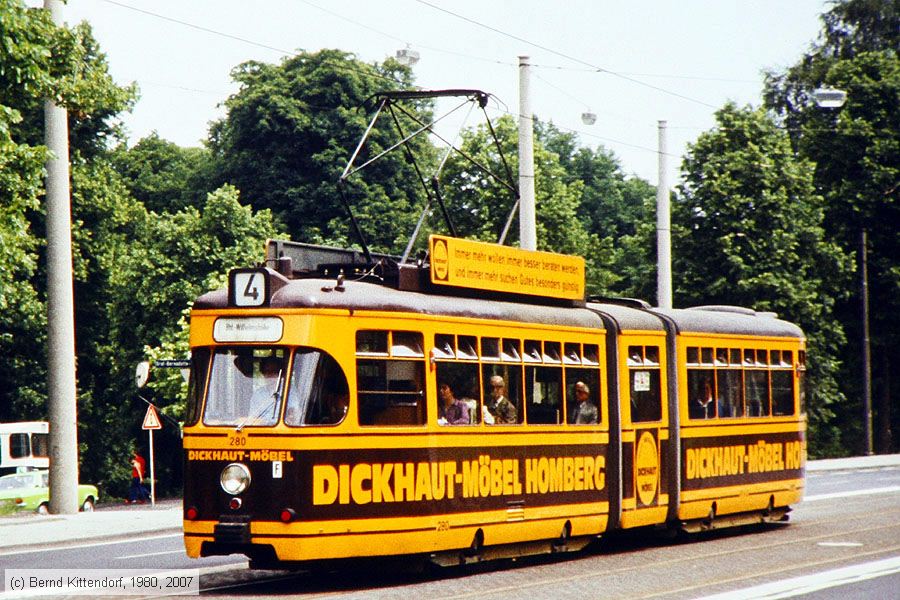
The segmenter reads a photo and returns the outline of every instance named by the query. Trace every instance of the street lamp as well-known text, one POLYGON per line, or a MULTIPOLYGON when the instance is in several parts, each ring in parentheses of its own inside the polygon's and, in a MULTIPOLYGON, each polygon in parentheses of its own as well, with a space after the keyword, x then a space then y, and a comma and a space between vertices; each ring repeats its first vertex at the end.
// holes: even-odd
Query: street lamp
POLYGON ((847 95, 846 91, 827 87, 815 89, 812 95, 819 107, 824 108, 840 108, 845 104, 847 95))
POLYGON ((418 62, 420 57, 419 53, 411 48, 409 44, 407 44, 406 48, 397 50, 396 53, 396 60, 403 65, 412 67, 418 62))
MULTIPOLYGON (((862 319, 863 354, 863 400, 865 452, 868 456, 873 454, 872 409, 871 357, 870 344, 869 307, 867 265, 867 232, 864 226, 860 225, 859 240, 860 272, 860 287, 862 319)), ((815 89, 812 95, 818 107, 832 109, 840 108, 846 103, 847 91, 826 87, 815 89)))

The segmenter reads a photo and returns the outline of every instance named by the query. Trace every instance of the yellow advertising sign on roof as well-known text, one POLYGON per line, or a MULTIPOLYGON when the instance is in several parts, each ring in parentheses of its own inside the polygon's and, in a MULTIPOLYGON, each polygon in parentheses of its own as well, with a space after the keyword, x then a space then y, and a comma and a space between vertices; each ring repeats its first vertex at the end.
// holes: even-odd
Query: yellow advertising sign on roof
POLYGON ((546 252, 524 250, 511 247, 442 236, 432 235, 429 240, 431 267, 431 280, 433 284, 572 300, 583 300, 585 292, 585 263, 583 258, 546 252))

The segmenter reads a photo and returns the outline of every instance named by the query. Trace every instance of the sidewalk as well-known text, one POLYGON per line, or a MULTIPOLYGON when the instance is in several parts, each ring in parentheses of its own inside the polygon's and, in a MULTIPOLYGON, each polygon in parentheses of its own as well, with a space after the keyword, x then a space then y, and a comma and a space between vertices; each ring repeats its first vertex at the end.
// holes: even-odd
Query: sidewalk
MULTIPOLYGON (((64 545, 72 541, 127 539, 136 534, 173 534, 182 531, 182 506, 180 500, 165 500, 153 505, 100 505, 95 512, 69 515, 51 515, 23 514, 0 518, 0 554, 17 551, 36 546, 64 545)), ((900 467, 900 454, 811 461, 807 464, 807 472, 832 470, 900 467)))
POLYGON ((180 500, 164 500, 154 505, 99 505, 94 512, 65 515, 53 515, 21 514, 0 518, 0 554, 22 550, 27 547, 61 545, 73 541, 126 539, 138 534, 154 533, 163 534, 181 533, 182 521, 182 505, 180 500))

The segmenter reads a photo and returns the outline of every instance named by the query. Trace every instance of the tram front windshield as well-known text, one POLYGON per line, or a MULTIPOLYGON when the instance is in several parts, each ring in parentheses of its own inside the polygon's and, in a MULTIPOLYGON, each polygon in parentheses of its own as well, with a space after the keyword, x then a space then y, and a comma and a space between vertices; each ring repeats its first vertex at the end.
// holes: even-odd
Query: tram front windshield
POLYGON ((335 360, 325 352, 309 348, 297 348, 294 352, 290 376, 288 378, 289 352, 286 348, 254 348, 219 348, 213 352, 207 397, 203 417, 204 424, 212 426, 230 426, 240 429, 246 426, 272 426, 278 423, 282 405, 286 396, 285 422, 288 426, 337 425, 343 421, 348 409, 349 388, 343 371, 335 360))
POLYGON ((270 426, 277 423, 280 412, 286 375, 287 355, 284 349, 264 348, 218 348, 213 356, 208 395, 203 421, 207 425, 243 427, 248 425, 257 426, 270 426))

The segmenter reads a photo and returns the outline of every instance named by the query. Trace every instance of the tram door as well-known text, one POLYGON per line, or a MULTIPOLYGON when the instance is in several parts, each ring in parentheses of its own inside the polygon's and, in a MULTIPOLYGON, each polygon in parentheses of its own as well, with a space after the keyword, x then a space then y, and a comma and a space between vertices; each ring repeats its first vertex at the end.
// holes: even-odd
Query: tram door
POLYGON ((622 527, 635 527, 665 522, 669 494, 665 488, 664 453, 669 437, 666 395, 665 340, 664 336, 623 336, 619 350, 625 356, 619 397, 621 402, 623 471, 622 527))

